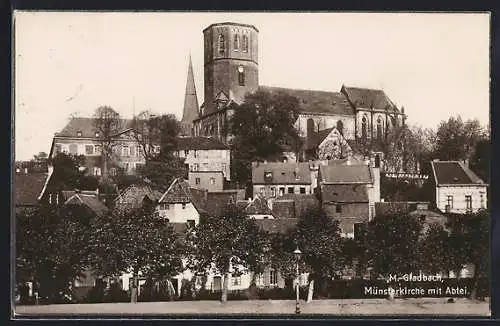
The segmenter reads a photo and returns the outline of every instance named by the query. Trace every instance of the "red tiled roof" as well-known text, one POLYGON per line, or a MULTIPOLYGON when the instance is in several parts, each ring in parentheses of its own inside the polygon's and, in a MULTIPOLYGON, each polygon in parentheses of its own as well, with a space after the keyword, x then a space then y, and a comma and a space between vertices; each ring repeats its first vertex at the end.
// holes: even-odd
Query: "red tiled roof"
POLYGON ((37 173, 29 174, 15 173, 13 183, 15 194, 15 206, 29 206, 38 205, 38 198, 41 192, 48 177, 48 174, 44 173, 37 173))
POLYGON ((320 178, 322 182, 339 184, 346 183, 372 183, 372 175, 369 166, 365 165, 321 165, 320 168, 320 178))
POLYGON ((309 163, 305 162, 295 163, 291 163, 272 162, 268 163, 252 163, 252 184, 311 184, 311 175, 309 167, 309 163), (264 174, 266 173, 272 173, 272 181, 265 181, 264 174))
POLYGON ((398 112, 398 110, 394 103, 388 97, 383 90, 343 86, 341 90, 346 96, 352 104, 353 103, 356 107, 370 108, 373 107, 374 109, 385 110, 386 108, 391 112, 398 112))
POLYGON ((219 150, 228 149, 230 148, 215 138, 211 137, 177 137, 177 148, 180 150, 219 150))
POLYGON ((300 107, 300 111, 306 113, 318 113, 335 114, 352 115, 354 112, 345 95, 341 93, 337 92, 321 91, 313 90, 295 89, 275 87, 265 86, 259 86, 259 90, 266 91, 272 94, 275 93, 283 93, 295 97, 299 100, 300 107))
POLYGON ((468 184, 485 184, 475 173, 465 166, 462 162, 456 161, 432 161, 431 164, 435 177, 435 181, 437 185, 448 185, 459 184, 463 185, 468 184))
POLYGON ((365 184, 325 184, 321 186, 321 194, 323 202, 353 203, 368 202, 368 195, 367 190, 365 184))

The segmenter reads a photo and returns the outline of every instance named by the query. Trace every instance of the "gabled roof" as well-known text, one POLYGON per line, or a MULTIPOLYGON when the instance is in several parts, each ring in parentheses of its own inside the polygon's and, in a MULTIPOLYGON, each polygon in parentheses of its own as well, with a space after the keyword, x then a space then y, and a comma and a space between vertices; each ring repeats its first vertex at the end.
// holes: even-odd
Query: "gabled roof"
POLYGON ((372 108, 380 110, 385 110, 386 108, 391 112, 399 112, 395 104, 388 97, 383 90, 377 89, 362 88, 354 87, 342 86, 341 92, 344 93, 349 100, 354 106, 359 107, 368 108, 372 108))
POLYGON ((64 206, 73 205, 83 205, 89 208, 92 212, 98 216, 104 215, 109 209, 95 196, 80 194, 77 193, 68 199, 64 204, 64 206))
POLYGON ((349 203, 353 203, 368 202, 369 200, 366 185, 362 184, 326 184, 321 186, 321 194, 323 202, 349 203))
POLYGON ((132 184, 119 194, 115 200, 116 204, 138 204, 142 203, 145 198, 147 198, 153 202, 157 202, 162 197, 162 193, 154 188, 147 184, 132 184))
POLYGON ((177 145, 179 150, 220 150, 229 149, 229 147, 221 142, 215 138, 211 137, 204 137, 198 136, 200 137, 177 137, 177 145))
POLYGON ((320 168, 320 181, 327 183, 338 184, 361 183, 367 184, 373 182, 372 174, 369 166, 365 165, 321 165, 320 168))
POLYGON ((354 112, 345 95, 339 92, 334 92, 313 90, 295 89, 267 86, 259 86, 259 90, 265 91, 271 93, 271 94, 282 93, 295 97, 299 100, 300 107, 300 111, 304 113, 318 113, 331 114, 352 115, 354 112))
POLYGON ((311 174, 308 162, 290 163, 275 162, 265 163, 257 163, 255 161, 252 165, 252 180, 253 184, 311 184, 311 174), (264 177, 264 173, 272 173, 272 180, 266 181, 264 177))
POLYGON ((33 173, 29 174, 17 173, 14 175, 13 186, 14 186, 15 198, 14 198, 16 206, 34 206, 39 204, 39 196, 44 188, 46 182, 49 178, 49 174, 45 173, 33 173))
POLYGON ((317 132, 313 132, 310 136, 309 134, 306 142, 307 144, 307 149, 313 149, 318 147, 332 131, 335 128, 327 128, 329 129, 324 129, 317 132))
MULTIPOLYGON (((75 117, 70 119, 66 126, 58 133, 56 133, 56 136, 69 137, 78 137, 76 132, 81 131, 82 133, 81 137, 90 138, 96 138, 95 131, 96 133, 95 124, 95 118, 83 117, 75 117)), ((120 125, 117 129, 117 134, 131 128, 132 124, 132 119, 120 119, 120 125)))
POLYGON ((189 185, 185 180, 181 178, 176 178, 158 201, 161 203, 173 204, 178 203, 186 203, 191 202, 191 196, 189 190, 189 185))
POLYGON ((298 222, 298 218, 290 218, 286 219, 263 219, 255 220, 256 223, 263 231, 271 233, 286 233, 294 229, 298 222))
POLYGON ((62 190, 61 193, 64 201, 68 200, 70 198, 76 194, 79 193, 83 195, 98 196, 98 191, 82 190, 81 191, 75 190, 62 190))
POLYGON ((440 186, 441 185, 484 185, 484 181, 480 179, 477 175, 461 162, 459 161, 432 161, 431 164, 436 185, 440 186))

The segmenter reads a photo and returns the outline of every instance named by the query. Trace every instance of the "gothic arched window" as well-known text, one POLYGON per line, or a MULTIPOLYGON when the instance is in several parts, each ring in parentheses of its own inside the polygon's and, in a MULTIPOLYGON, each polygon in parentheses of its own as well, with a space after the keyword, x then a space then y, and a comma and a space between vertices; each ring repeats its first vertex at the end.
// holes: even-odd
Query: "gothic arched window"
POLYGON ((224 36, 221 34, 220 33, 218 40, 218 48, 219 54, 224 54, 225 50, 225 43, 224 36))
POLYGON ((240 42, 239 35, 237 34, 235 34, 234 37, 233 45, 234 49, 234 51, 238 51, 240 47, 240 42))
POLYGON ((381 117, 378 117, 377 122, 377 137, 378 139, 382 139, 383 129, 382 121, 381 117))
POLYGON ((340 120, 336 122, 338 123, 337 124, 336 127, 340 134, 343 135, 343 124, 341 120, 340 120))
POLYGON ((366 116, 367 115, 363 116, 361 126, 361 135, 363 139, 366 139, 367 137, 367 120, 366 116))
POLYGON ((242 51, 244 52, 248 52, 248 46, 249 44, 247 35, 243 35, 242 42, 242 51))

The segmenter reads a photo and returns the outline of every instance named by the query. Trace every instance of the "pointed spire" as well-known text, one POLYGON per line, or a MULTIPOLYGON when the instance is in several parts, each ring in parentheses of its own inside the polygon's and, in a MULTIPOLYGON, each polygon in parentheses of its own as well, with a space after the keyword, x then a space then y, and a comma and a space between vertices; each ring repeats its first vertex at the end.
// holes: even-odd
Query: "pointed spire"
POLYGON ((199 109, 197 97, 196 92, 194 76, 192 64, 191 55, 189 55, 189 60, 188 73, 186 87, 184 104, 182 120, 182 133, 185 135, 192 135, 192 131, 193 125, 192 123, 194 119, 198 118, 199 114, 199 109))

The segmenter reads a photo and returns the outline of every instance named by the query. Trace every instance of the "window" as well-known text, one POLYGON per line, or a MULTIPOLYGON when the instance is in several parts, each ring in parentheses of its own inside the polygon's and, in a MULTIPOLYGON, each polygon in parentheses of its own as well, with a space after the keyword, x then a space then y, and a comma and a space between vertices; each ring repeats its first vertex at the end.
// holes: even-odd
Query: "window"
POLYGON ((343 135, 343 123, 340 119, 339 121, 338 119, 336 127, 340 134, 343 135))
POLYGON ((241 276, 233 276, 231 277, 232 283, 232 285, 235 286, 241 285, 241 276))
POLYGON ((137 146, 136 149, 136 156, 138 157, 143 156, 143 150, 141 146, 137 146))
POLYGON ((242 51, 244 52, 248 52, 248 47, 249 43, 248 41, 248 37, 247 35, 243 35, 242 40, 242 51))
POLYGON ((294 192, 294 187, 288 187, 288 194, 293 194, 294 192))
POLYGON ((192 171, 198 171, 199 169, 199 164, 198 163, 194 163, 192 167, 192 171))
POLYGON ((56 154, 61 152, 62 151, 61 144, 56 144, 55 147, 55 152, 56 154))
POLYGON ((129 163, 124 163, 123 166, 124 171, 127 172, 129 169, 129 163))
POLYGON ((184 150, 184 156, 187 157, 189 153, 189 150, 184 150))
POLYGON ((256 285, 259 286, 263 286, 264 284, 264 275, 261 273, 260 273, 256 276, 255 281, 256 279, 256 285))
POLYGON ((224 54, 225 50, 225 43, 224 36, 221 34, 220 33, 218 40, 218 50, 219 54, 224 54))
POLYGON ((233 48, 234 46, 234 51, 238 51, 240 47, 240 41, 239 36, 240 35, 236 34, 234 36, 233 48))
POLYGON ((471 210, 472 212, 472 196, 468 195, 465 196, 466 206, 466 210, 470 212, 471 210))
POLYGON ((270 270, 269 273, 269 284, 272 286, 276 286, 278 282, 277 273, 278 272, 274 270, 270 270))
POLYGON ((342 206, 341 204, 337 204, 336 207, 336 213, 342 213, 342 206))
POLYGON ((279 190, 279 195, 282 196, 283 196, 285 192, 285 188, 284 187, 280 187, 279 190))
POLYGON ((85 145, 85 151, 86 155, 90 155, 94 154, 94 146, 92 145, 85 145))
POLYGON ((186 209, 186 203, 182 203, 182 209, 186 209))
POLYGON ((306 188, 304 187, 300 187, 300 194, 305 194, 306 192, 306 188))
POLYGON ((245 81, 244 68, 243 66, 239 66, 238 69, 238 82, 240 86, 244 86, 245 85, 245 81))
POLYGON ((382 121, 381 117, 378 117, 377 122, 377 137, 379 140, 382 139, 383 128, 382 121))
POLYGON ((271 171, 268 171, 264 172, 264 178, 265 182, 272 182, 273 178, 273 173, 271 171))
POLYGON ((95 145, 94 148, 95 154, 101 154, 101 146, 99 145, 95 145))
POLYGON ((453 209, 453 196, 447 196, 447 205, 448 209, 453 209))
POLYGON ((100 176, 101 174, 101 168, 99 167, 95 167, 93 168, 94 172, 93 170, 95 176, 100 176))
POLYGON ((195 227, 195 220, 191 219, 188 219, 187 221, 188 227, 192 228, 195 227))
POLYGON ((82 137, 82 131, 77 131, 77 137, 82 137))
POLYGON ((485 208, 484 197, 484 193, 480 193, 480 202, 481 208, 485 208))
POLYGON ((207 163, 203 163, 203 169, 204 171, 208 171, 209 164, 207 163))
POLYGON ((198 185, 200 184, 200 178, 196 177, 198 178, 195 178, 195 184, 198 185))
POLYGON ((136 147, 132 146, 130 148, 130 155, 131 157, 135 157, 136 155, 136 147))
POLYGON ((362 126, 361 132, 362 130, 361 135, 364 140, 365 139, 367 138, 367 119, 366 115, 364 116, 363 116, 362 120, 362 124, 361 128, 362 126))
POLYGON ((197 152, 198 151, 194 150, 194 158, 197 158, 197 152))
POLYGON ((116 176, 117 173, 116 168, 111 168, 110 171, 110 175, 115 176, 116 176))
POLYGON ((271 196, 274 197, 276 196, 276 188, 272 187, 271 188, 271 196))
POLYGON ((78 146, 75 144, 70 144, 69 146, 69 150, 70 154, 76 155, 78 152, 78 146))
POLYGON ((210 184, 212 184, 212 185, 216 183, 216 182, 215 178, 210 178, 210 184))
POLYGON ((161 147, 158 145, 154 145, 153 148, 154 153, 160 153, 160 151, 161 147))
POLYGON ((130 156, 130 150, 129 146, 123 146, 122 149, 122 156, 126 157, 130 156))
POLYGON ((160 203, 159 208, 160 206, 160 210, 169 210, 169 204, 165 203, 160 203))

